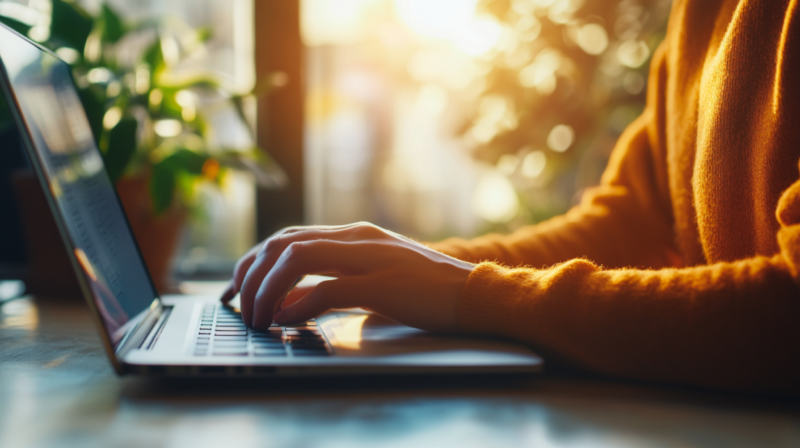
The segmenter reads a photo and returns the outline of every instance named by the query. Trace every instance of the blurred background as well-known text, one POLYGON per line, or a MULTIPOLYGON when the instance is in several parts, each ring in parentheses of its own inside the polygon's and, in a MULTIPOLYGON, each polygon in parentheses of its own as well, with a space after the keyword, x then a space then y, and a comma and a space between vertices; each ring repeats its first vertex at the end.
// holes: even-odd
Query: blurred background
MULTIPOLYGON (((214 182, 198 183, 194 188, 193 211, 185 226, 172 267, 179 278, 226 276, 245 249, 287 224, 339 224, 365 220, 425 241, 454 236, 470 237, 491 231, 506 232, 563 213, 578 201, 583 190, 597 184, 617 137, 644 108, 648 66, 652 53, 664 36, 670 0, 126 0, 59 2, 47 0, 0 0, 0 16, 24 24, 28 36, 53 48, 64 58, 89 55, 90 46, 53 44, 50 31, 58 4, 74 5, 102 19, 105 6, 114 10, 128 30, 157 21, 162 54, 169 56, 172 46, 184 56, 170 69, 176 73, 200 73, 214 79, 222 96, 241 95, 239 119, 232 109, 199 110, 213 133, 201 136, 218 146, 258 146, 280 165, 288 181, 282 188, 265 188, 247 171, 228 170, 214 182), (265 78, 270 81, 270 94, 253 95, 265 78), (204 36, 188 46, 182 35, 204 36), (165 28, 175 36, 175 46, 163 37, 165 28)), ((112 45, 135 52, 144 37, 134 37, 112 45)), ((178 120, 191 107, 177 100, 178 120)))
POLYGON ((577 202, 583 189, 597 184, 618 135, 644 108, 648 61, 664 35, 670 2, 657 0, 301 0, 302 34, 306 49, 306 125, 307 220, 314 223, 343 223, 364 219, 421 239, 432 240, 454 235, 469 237, 490 231, 509 231, 562 213, 577 202))

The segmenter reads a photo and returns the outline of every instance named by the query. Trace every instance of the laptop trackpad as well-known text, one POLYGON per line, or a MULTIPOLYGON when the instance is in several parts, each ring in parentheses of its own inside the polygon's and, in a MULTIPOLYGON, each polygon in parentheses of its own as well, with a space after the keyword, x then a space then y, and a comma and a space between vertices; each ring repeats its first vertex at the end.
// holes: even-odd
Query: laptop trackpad
POLYGON ((358 311, 354 312, 336 312, 317 319, 338 356, 351 357, 379 357, 383 356, 405 358, 409 355, 414 356, 438 356, 459 352, 465 355, 469 352, 473 355, 481 352, 492 357, 520 356, 525 357, 535 356, 527 347, 509 342, 468 337, 461 335, 442 335, 405 326, 378 315, 358 311))

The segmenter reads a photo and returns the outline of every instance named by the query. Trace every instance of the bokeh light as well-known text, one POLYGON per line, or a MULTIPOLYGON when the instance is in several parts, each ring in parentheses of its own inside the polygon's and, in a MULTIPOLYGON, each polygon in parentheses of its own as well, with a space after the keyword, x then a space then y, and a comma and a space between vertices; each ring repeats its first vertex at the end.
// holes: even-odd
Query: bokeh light
POLYGON ((617 135, 642 111, 646 89, 647 63, 664 30, 671 0, 303 0, 303 38, 307 45, 307 147, 310 223, 334 224, 366 219, 421 239, 431 240, 453 235, 470 236, 490 230, 508 230, 564 212, 580 198, 580 191, 598 183, 617 135))
POLYGON ((396 0, 395 5, 399 20, 412 31, 422 36, 447 40, 453 43, 458 49, 471 56, 478 56, 484 54, 494 48, 500 38, 501 28, 498 22, 492 16, 475 14, 478 0, 396 0))
POLYGON ((564 152, 571 146, 575 138, 575 134, 573 130, 570 126, 563 124, 559 124, 554 127, 549 134, 547 140, 547 144, 550 149, 557 152, 564 152))
POLYGON ((528 178, 535 178, 541 175, 546 166, 547 158, 544 152, 539 150, 537 150, 529 153, 524 157, 521 170, 521 173, 528 178))
POLYGON ((517 213, 519 208, 518 200, 513 186, 507 178, 494 170, 490 170, 482 176, 477 185, 473 198, 473 203, 474 211, 482 218, 494 223, 503 223, 508 221, 514 217, 517 213))
POLYGON ((608 47, 608 36, 604 28, 598 24, 591 23, 580 27, 577 33, 577 43, 583 50, 592 55, 599 55, 608 47))

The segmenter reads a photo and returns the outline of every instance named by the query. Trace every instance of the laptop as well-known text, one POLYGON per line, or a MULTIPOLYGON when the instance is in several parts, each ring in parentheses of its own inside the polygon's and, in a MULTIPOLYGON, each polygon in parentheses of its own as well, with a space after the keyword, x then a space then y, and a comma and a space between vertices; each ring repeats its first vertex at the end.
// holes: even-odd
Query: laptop
POLYGON ((297 326, 282 327, 275 324, 266 331, 256 331, 243 325, 238 308, 222 306, 217 296, 158 296, 114 188, 109 179, 72 80, 69 66, 53 54, 0 24, 0 85, 15 118, 31 165, 41 183, 85 297, 93 315, 109 359, 118 374, 150 374, 184 376, 312 376, 425 373, 532 373, 542 370, 542 359, 525 346, 500 340, 440 335, 400 325, 383 317, 358 310, 334 311, 297 326))

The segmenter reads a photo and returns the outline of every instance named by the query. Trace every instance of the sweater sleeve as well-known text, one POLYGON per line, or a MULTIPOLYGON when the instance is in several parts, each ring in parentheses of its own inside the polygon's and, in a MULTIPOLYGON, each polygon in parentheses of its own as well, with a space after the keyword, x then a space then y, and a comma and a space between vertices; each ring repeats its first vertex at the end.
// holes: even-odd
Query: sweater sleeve
POLYGON ((586 193, 581 203, 566 214, 536 225, 525 227, 509 235, 491 234, 468 241, 454 238, 429 245, 434 249, 463 260, 476 263, 489 260, 508 266, 524 265, 538 267, 548 266, 579 257, 584 257, 606 267, 644 267, 651 268, 672 267, 680 263, 674 244, 672 216, 666 173, 665 138, 663 134, 664 98, 666 71, 665 43, 654 54, 648 90, 648 106, 642 115, 628 127, 618 141, 600 186, 586 193))
POLYGON ((800 184, 799 180, 783 194, 778 208, 780 253, 772 257, 758 257, 735 262, 680 269, 643 270, 629 269, 603 270, 589 260, 577 259, 546 269, 508 268, 489 262, 480 263, 468 278, 456 311, 463 332, 507 337, 527 343, 551 360, 617 376, 643 380, 666 381, 710 387, 763 392, 800 393, 800 290, 800 184))
POLYGON ((709 387, 762 392, 800 393, 800 225, 800 180, 783 192, 776 211, 780 229, 776 236, 780 251, 772 255, 684 268, 675 248, 674 220, 667 177, 665 123, 666 43, 654 54, 648 90, 648 107, 620 138, 599 187, 585 196, 582 203, 563 216, 506 236, 492 235, 469 241, 450 239, 431 246, 457 258, 479 263, 468 279, 457 305, 458 321, 463 332, 512 338, 532 346, 553 364, 566 364, 621 377, 652 381, 665 381, 709 387))

